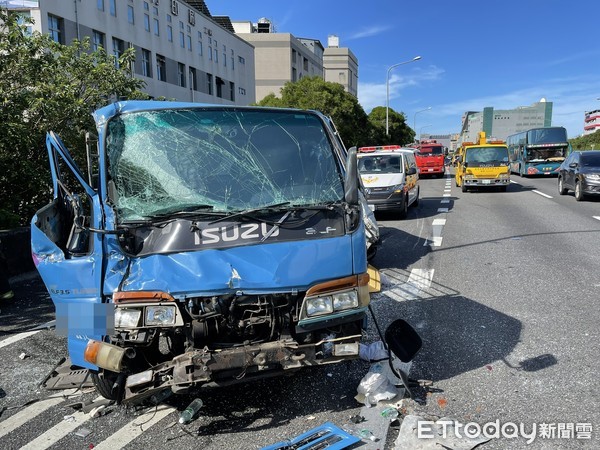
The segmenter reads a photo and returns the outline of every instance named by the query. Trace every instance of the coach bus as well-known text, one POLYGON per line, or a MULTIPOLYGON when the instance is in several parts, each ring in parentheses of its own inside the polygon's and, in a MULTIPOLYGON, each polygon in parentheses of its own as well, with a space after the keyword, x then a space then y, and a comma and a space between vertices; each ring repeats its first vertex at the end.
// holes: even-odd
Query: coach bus
POLYGON ((506 142, 509 149, 510 159, 510 171, 524 177, 535 175, 558 175, 559 166, 569 154, 571 148, 567 138, 567 133, 565 127, 546 127, 532 129, 511 135, 507 137, 506 142))

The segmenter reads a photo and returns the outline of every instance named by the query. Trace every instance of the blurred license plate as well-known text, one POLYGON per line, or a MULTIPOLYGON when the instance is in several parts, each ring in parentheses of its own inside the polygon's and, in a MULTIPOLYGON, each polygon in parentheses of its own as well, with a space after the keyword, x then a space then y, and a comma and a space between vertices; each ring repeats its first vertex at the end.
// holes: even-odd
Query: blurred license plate
POLYGON ((430 172, 434 171, 434 169, 430 168, 427 170, 430 172))
POLYGON ((482 184, 491 184, 491 180, 489 180, 485 179, 487 180, 482 180, 482 184))

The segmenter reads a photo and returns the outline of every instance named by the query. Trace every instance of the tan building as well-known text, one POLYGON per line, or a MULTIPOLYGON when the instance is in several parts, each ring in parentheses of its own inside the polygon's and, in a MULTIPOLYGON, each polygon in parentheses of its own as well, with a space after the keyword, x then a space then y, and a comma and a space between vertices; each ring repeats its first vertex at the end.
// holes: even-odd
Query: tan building
POLYGON ((331 34, 328 38, 328 46, 325 48, 323 57, 324 79, 329 82, 336 82, 342 84, 345 90, 357 98, 358 92, 358 61, 356 57, 349 48, 339 48, 339 38, 331 34))
POLYGON ((263 18, 256 23, 245 21, 233 21, 232 24, 237 34, 255 47, 255 66, 256 96, 257 102, 272 93, 278 96, 285 83, 299 80, 305 76, 319 76, 325 80, 342 84, 346 90, 357 97, 358 62, 353 53, 347 48, 339 48, 339 40, 330 40, 330 44, 335 43, 335 47, 331 46, 324 48, 319 40, 307 38, 298 38, 289 33, 276 33, 271 21, 263 18))
POLYGON ((146 82, 145 92, 152 96, 179 100, 210 103, 247 105, 255 102, 254 89, 254 47, 233 33, 233 28, 224 21, 213 18, 203 0, 138 0, 134 1, 114 0, 95 0, 77 1, 55 0, 0 0, 0 5, 35 19, 34 29, 43 33, 48 33, 58 42, 66 44, 77 38, 89 37, 94 47, 102 46, 116 57, 130 47, 135 48, 136 59, 132 74, 146 82))

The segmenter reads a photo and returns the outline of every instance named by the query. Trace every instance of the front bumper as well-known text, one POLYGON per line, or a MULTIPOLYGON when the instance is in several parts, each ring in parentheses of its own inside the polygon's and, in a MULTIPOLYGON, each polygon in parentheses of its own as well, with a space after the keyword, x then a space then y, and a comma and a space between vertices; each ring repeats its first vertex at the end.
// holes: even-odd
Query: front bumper
POLYGON ((395 192, 383 192, 379 193, 375 192, 366 195, 366 199, 368 204, 371 209, 375 211, 386 210, 392 210, 401 209, 404 205, 405 197, 404 192, 399 193, 395 192))
POLYGON ((296 370, 304 367, 331 364, 358 358, 361 334, 319 341, 315 344, 300 344, 292 339, 211 351, 207 348, 191 350, 168 361, 145 371, 127 376, 123 402, 137 402, 159 391, 170 387, 174 393, 182 393, 193 387, 203 386, 208 387, 229 385, 254 379, 277 375, 287 371, 296 370))
POLYGON ((479 187, 504 186, 508 186, 510 183, 510 179, 482 178, 468 179, 464 178, 463 182, 465 186, 474 187, 472 186, 479 187))

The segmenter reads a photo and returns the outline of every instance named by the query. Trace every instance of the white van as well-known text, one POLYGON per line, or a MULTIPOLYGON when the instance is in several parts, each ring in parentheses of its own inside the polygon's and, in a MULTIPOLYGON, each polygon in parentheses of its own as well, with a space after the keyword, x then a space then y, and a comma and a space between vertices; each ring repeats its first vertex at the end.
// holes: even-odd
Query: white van
POLYGON ((358 149, 358 167, 364 187, 368 205, 373 211, 388 210, 397 210, 401 219, 406 217, 409 206, 417 206, 419 199, 418 171, 414 153, 414 149, 393 145, 384 146, 362 147, 358 149))

